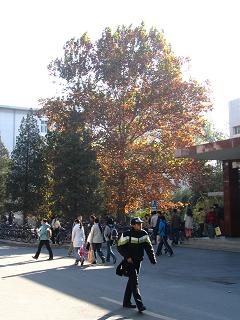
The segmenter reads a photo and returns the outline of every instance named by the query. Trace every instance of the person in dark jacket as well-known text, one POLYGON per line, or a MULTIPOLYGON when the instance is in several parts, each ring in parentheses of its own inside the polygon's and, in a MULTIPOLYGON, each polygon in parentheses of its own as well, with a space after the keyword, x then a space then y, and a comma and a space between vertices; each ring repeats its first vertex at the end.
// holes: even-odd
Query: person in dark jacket
POLYGON ((163 216, 162 215, 160 219, 159 230, 160 240, 156 253, 157 256, 159 256, 163 253, 162 252, 163 243, 166 249, 166 253, 167 251, 171 257, 173 255, 173 251, 171 247, 169 246, 168 241, 167 227, 167 223, 165 217, 163 216))
POLYGON ((209 238, 214 238, 215 236, 215 229, 217 222, 217 218, 216 214, 214 210, 214 207, 211 207, 209 212, 208 212, 206 217, 206 221, 208 225, 208 232, 209 238))
POLYGON ((178 245, 179 240, 179 236, 181 224, 181 219, 176 208, 174 208, 172 214, 171 225, 172 241, 172 245, 178 245))
POLYGON ((131 221, 131 229, 123 233, 119 239, 117 248, 120 254, 123 256, 128 268, 128 280, 124 296, 123 303, 123 307, 128 308, 138 308, 139 312, 146 310, 146 308, 143 304, 138 285, 138 275, 140 270, 141 262, 143 259, 145 249, 151 263, 154 264, 156 263, 156 259, 150 239, 146 231, 142 229, 142 225, 143 221, 139 218, 133 218, 131 221), (135 300, 136 305, 131 303, 131 298, 132 294, 135 300))

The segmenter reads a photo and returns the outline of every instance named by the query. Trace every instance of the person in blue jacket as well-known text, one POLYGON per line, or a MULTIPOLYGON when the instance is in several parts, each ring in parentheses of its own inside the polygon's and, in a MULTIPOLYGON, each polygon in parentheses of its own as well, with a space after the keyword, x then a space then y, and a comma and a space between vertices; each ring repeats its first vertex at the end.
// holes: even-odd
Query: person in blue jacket
POLYGON ((173 251, 169 244, 168 243, 168 226, 165 217, 162 215, 160 218, 159 229, 158 233, 160 236, 160 240, 156 253, 157 257, 158 256, 162 254, 162 249, 163 245, 165 246, 166 250, 169 254, 171 256, 173 255, 173 251))

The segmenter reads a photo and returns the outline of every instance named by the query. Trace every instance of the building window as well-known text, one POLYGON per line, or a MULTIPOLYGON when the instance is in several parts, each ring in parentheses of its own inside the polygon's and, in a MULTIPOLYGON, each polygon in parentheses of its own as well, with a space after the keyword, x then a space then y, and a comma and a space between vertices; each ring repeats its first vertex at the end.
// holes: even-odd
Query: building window
POLYGON ((234 135, 240 134, 240 125, 238 126, 233 127, 233 131, 234 135))
POLYGON ((43 133, 47 133, 47 120, 41 120, 40 132, 43 133))

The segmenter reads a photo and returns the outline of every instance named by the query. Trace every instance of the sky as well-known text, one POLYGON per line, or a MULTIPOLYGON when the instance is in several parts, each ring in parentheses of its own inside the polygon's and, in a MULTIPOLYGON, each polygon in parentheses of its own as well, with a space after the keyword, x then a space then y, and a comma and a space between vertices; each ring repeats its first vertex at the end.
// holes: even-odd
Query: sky
POLYGON ((240 97, 239 77, 240 73, 240 21, 239 17, 240 7, 240 0, 109 0, 0 0, 0 105, 8 105, 28 107, 37 107, 39 98, 53 97, 56 93, 56 87, 48 73, 47 66, 52 60, 62 55, 64 43, 72 37, 79 37, 87 31, 92 40, 98 39, 105 27, 110 27, 114 30, 119 24, 138 26, 143 20, 147 28, 156 27, 159 31, 163 30, 176 55, 191 57, 189 74, 200 82, 209 80, 211 84, 214 109, 208 116, 218 130, 228 132, 228 102, 240 97))

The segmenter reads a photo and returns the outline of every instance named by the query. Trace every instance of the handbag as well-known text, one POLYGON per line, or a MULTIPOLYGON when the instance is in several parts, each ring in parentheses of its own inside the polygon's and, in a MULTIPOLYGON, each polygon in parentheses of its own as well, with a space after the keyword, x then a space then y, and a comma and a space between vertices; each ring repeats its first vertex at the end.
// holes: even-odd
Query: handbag
MULTIPOLYGON (((129 275, 129 262, 128 264, 127 260, 123 259, 119 264, 116 269, 116 275, 120 276, 124 276, 128 277, 129 275)), ((131 236, 130 234, 129 241, 128 243, 131 243, 131 236)))
POLYGON ((128 277, 129 275, 129 266, 127 261, 126 260, 122 260, 118 266, 117 265, 116 271, 116 275, 120 276, 124 276, 128 277))
POLYGON ((89 263, 92 263, 94 260, 94 253, 92 249, 89 249, 88 253, 88 257, 87 258, 89 263))
POLYGON ((82 245, 79 250, 79 253, 80 257, 84 258, 85 254, 84 246, 82 245))
POLYGON ((218 226, 216 227, 215 228, 215 232, 216 236, 221 236, 222 232, 221 234, 221 230, 219 226, 218 226))

